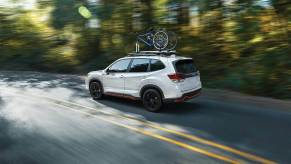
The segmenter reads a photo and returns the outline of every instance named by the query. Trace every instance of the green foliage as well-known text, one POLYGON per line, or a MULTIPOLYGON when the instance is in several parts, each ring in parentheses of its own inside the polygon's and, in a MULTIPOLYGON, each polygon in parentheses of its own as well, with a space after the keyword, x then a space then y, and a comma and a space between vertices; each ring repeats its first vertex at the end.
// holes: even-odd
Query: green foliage
POLYGON ((155 1, 141 0, 118 0, 114 1, 104 0, 96 1, 99 3, 88 3, 91 1, 75 0, 38 0, 38 5, 36 9, 26 10, 19 8, 0 8, 0 69, 36 70, 56 72, 85 73, 89 71, 103 68, 117 58, 124 56, 134 49, 135 39, 135 32, 145 31, 148 27, 159 26, 173 30, 180 36, 177 48, 178 52, 184 56, 189 56, 193 57, 201 73, 204 86, 215 88, 224 88, 258 95, 282 98, 291 98, 291 20, 290 16, 291 6, 289 0, 241 0, 233 1, 211 0, 159 0, 155 1), (43 16, 48 18, 42 20, 43 16))

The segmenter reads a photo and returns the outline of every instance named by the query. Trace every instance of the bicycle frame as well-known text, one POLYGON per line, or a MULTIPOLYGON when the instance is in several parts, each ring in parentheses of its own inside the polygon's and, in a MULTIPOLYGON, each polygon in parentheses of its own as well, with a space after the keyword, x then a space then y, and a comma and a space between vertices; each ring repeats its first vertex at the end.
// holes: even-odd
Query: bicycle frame
POLYGON ((142 42, 151 47, 154 45, 153 40, 154 33, 152 32, 147 32, 147 33, 140 35, 137 36, 137 39, 142 42), (144 36, 146 39, 146 40, 143 38, 144 36))
POLYGON ((145 33, 141 34, 137 34, 136 46, 136 50, 139 50, 139 43, 142 43, 151 48, 156 49, 161 51, 166 49, 169 50, 173 50, 176 46, 177 42, 177 38, 175 34, 176 33, 170 32, 172 31, 167 31, 163 29, 150 29, 145 33), (170 35, 170 39, 169 37, 170 35))

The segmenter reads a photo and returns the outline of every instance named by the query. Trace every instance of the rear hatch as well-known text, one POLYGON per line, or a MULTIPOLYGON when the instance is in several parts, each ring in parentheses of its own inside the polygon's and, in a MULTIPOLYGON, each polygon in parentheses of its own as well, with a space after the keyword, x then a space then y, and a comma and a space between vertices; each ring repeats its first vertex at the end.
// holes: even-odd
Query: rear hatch
POLYGON ((201 85, 200 80, 199 72, 192 59, 182 59, 180 60, 174 61, 174 63, 173 63, 175 68, 176 74, 177 74, 184 80, 182 80, 177 83, 182 92, 186 92, 194 89, 201 85))

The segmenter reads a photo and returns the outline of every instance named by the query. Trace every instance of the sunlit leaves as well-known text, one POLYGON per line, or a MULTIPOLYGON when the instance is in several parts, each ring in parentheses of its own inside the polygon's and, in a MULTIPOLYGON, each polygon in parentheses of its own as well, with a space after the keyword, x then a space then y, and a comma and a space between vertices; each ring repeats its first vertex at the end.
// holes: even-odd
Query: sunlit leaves
POLYGON ((0 64, 4 63, 12 69, 15 65, 32 69, 50 71, 73 72, 77 69, 83 72, 104 67, 111 61, 124 55, 128 52, 134 50, 135 38, 135 32, 145 31, 148 27, 157 26, 165 27, 175 32, 180 36, 177 49, 181 55, 194 57, 202 76, 203 85, 219 88, 223 87, 255 94, 266 95, 286 98, 291 96, 291 52, 291 45, 290 0, 269 0, 263 4, 258 0, 157 0, 153 1, 145 0, 94 0, 90 1, 82 0, 38 0, 39 8, 34 11, 25 12, 17 8, 11 10, 3 9, 0 13, 0 64))
POLYGON ((263 37, 258 35, 256 36, 248 42, 252 43, 257 43, 263 41, 263 37))
POLYGON ((80 14, 81 15, 85 18, 87 19, 91 18, 92 15, 90 11, 84 6, 80 6, 78 9, 78 11, 80 14))

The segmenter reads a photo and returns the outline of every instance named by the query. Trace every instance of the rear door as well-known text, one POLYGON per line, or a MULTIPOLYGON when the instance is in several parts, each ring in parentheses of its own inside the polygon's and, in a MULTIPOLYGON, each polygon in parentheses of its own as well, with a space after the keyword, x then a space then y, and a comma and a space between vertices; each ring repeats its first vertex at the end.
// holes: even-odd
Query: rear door
POLYGON ((200 82, 200 78, 199 73, 192 59, 181 59, 183 60, 178 60, 173 63, 176 71, 176 73, 181 74, 184 78, 184 80, 178 83, 179 87, 183 93, 194 89, 201 84, 200 82))
POLYGON ((150 59, 144 58, 136 58, 134 59, 133 59, 128 72, 124 77, 125 81, 125 94, 131 95, 137 97, 139 96, 139 89, 140 85, 149 75, 149 65, 150 59))

